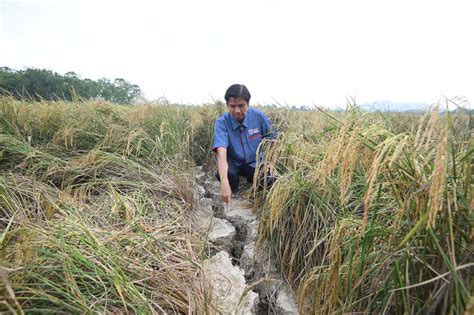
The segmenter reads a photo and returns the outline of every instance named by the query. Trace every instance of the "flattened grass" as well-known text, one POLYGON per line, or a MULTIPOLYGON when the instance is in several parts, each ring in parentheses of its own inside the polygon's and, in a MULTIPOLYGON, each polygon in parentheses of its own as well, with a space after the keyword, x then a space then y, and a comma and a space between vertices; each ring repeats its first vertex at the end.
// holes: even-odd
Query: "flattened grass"
POLYGON ((2 97, 0 101, 0 228, 0 292, 1 298, 0 310, 22 313, 62 312, 71 313, 134 313, 138 314, 185 313, 203 313, 212 306, 200 273, 202 243, 191 229, 189 222, 194 200, 194 180, 190 175, 194 164, 189 153, 199 118, 197 113, 189 108, 169 105, 128 107, 99 102, 79 103, 66 103, 60 102, 33 104, 2 97))

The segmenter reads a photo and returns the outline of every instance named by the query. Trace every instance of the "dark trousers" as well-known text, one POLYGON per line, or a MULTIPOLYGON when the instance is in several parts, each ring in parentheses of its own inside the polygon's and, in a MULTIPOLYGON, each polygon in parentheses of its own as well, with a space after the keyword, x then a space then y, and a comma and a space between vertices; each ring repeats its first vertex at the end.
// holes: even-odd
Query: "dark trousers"
MULTIPOLYGON (((228 178, 232 193, 237 193, 238 191, 240 179, 239 177, 242 176, 246 177, 248 183, 253 183, 254 174, 256 169, 248 164, 244 164, 238 167, 232 160, 227 160, 228 166, 228 178)), ((268 174, 267 177, 267 185, 270 186, 274 183, 274 178, 268 174)), ((259 181, 259 186, 263 186, 263 176, 259 176, 258 183, 259 181)), ((216 177, 220 182, 220 177, 217 171, 216 173, 216 177)))

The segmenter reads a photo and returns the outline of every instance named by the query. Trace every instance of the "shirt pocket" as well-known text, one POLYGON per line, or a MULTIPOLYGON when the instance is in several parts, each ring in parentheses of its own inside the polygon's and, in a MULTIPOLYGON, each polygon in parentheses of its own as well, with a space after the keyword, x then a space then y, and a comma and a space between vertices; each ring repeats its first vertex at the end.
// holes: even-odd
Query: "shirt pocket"
POLYGON ((261 133, 255 133, 255 134, 248 136, 248 141, 252 149, 252 151, 256 152, 257 149, 262 140, 262 136, 261 133))

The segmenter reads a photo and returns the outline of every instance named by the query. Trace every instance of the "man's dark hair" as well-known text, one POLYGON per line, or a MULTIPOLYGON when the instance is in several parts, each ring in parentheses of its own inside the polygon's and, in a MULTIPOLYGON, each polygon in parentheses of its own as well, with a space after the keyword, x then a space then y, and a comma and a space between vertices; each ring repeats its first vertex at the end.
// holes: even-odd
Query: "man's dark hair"
POLYGON ((241 98, 244 99, 248 105, 251 97, 251 95, 249 91, 245 85, 239 84, 232 84, 227 90, 225 94, 225 99, 227 104, 231 97, 237 98, 241 98))

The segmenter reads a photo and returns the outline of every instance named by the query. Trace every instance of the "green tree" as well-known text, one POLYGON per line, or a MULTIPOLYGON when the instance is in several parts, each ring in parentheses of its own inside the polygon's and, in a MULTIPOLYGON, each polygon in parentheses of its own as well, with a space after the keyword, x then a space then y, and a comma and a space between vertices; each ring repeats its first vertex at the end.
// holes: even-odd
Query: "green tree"
POLYGON ((41 100, 39 99, 52 100, 60 99, 69 100, 73 100, 77 97, 85 99, 101 99, 121 104, 127 104, 135 102, 137 98, 142 94, 139 85, 132 84, 121 78, 117 78, 112 83, 108 78, 103 78, 96 81, 88 79, 81 79, 79 75, 71 71, 66 73, 64 76, 50 70, 30 68, 20 71, 16 71, 7 67, 0 67, 0 94, 9 94, 19 98, 30 98, 33 100, 41 100))

